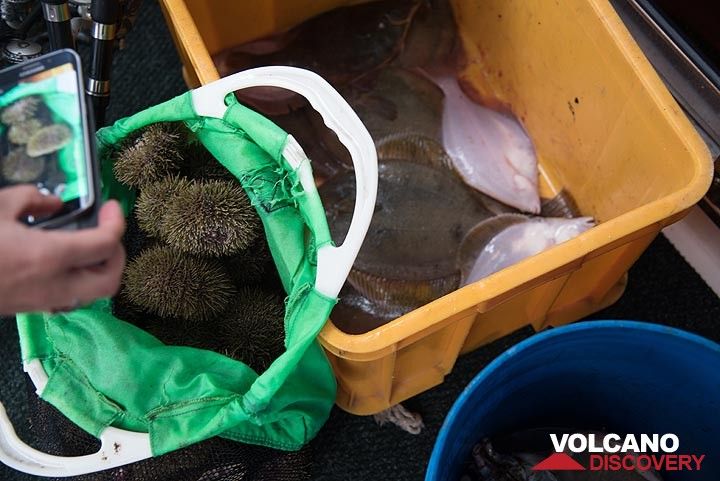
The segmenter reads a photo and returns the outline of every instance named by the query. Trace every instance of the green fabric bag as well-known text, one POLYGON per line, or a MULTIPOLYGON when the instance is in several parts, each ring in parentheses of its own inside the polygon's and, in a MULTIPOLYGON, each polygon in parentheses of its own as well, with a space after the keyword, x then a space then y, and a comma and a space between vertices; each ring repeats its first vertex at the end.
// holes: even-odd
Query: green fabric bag
MULTIPOLYGON (((127 215, 133 207, 134 193, 113 179, 111 157, 118 145, 134 131, 156 122, 183 121, 219 162, 241 182, 263 222, 268 244, 286 292, 285 351, 264 373, 256 373, 245 364, 214 352, 187 347, 167 346, 143 330, 111 315, 111 300, 104 299, 70 313, 34 313, 17 315, 23 360, 42 397, 87 432, 99 438, 116 428, 147 434, 152 455, 160 455, 214 436, 286 450, 297 450, 314 437, 328 417, 337 390, 333 373, 317 337, 336 302, 336 297, 367 230, 375 200, 377 166, 370 136, 345 101, 324 81, 311 72, 285 67, 268 67, 231 76, 148 109, 100 130, 97 135, 105 197, 119 199, 127 215), (323 208, 312 180, 308 161, 293 138, 270 121, 237 102, 229 93, 246 84, 272 85, 279 78, 294 80, 290 88, 304 94, 348 147, 358 168, 358 192, 366 192, 356 204, 357 221, 342 247, 333 247, 323 208), (332 265, 333 288, 319 288, 318 260, 324 256, 322 263, 332 265), (198 110, 217 111, 216 118, 200 114, 198 110), (300 152, 300 161, 289 158, 300 152)), ((105 469, 139 459, 112 460, 90 470, 105 469)), ((68 475, 89 472, 60 461, 68 475)), ((58 475, 45 469, 44 475, 58 475)), ((4 455, 17 458, 21 454, 4 455)))

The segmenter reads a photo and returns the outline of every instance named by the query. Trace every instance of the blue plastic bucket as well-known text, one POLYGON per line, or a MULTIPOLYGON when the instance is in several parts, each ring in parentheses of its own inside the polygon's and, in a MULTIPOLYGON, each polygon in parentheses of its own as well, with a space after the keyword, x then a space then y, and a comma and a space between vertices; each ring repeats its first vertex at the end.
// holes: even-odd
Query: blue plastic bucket
POLYGON ((680 444, 677 453, 705 455, 700 471, 659 471, 665 481, 720 481, 720 345, 698 336, 672 328, 645 323, 622 321, 593 321, 579 323, 546 331, 530 338, 507 350, 479 373, 458 398, 442 426, 429 462, 426 481, 456 481, 475 443, 485 437, 534 427, 562 426, 592 429, 603 426, 610 432, 625 434, 677 434, 680 444))

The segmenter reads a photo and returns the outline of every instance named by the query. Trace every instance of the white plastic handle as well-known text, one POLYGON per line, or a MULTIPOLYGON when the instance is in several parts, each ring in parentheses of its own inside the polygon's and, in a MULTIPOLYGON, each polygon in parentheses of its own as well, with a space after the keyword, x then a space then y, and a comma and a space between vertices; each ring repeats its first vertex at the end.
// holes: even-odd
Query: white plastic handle
MULTIPOLYGON (((89 455, 73 457, 54 456, 39 451, 27 445, 18 438, 3 406, 0 402, 0 462, 12 468, 35 476, 52 477, 65 477, 83 475, 124 465, 152 457, 149 434, 132 432, 109 427, 104 430, 100 436, 101 446, 99 452, 89 455)), ((25 370, 30 375, 40 395, 47 382, 47 376, 39 360, 33 360, 25 365, 25 370)))
MULTIPOLYGON (((351 155, 356 177, 356 195, 354 211, 347 235, 341 246, 324 246, 317 251, 318 270, 315 287, 318 291, 332 298, 337 296, 345 281, 358 253, 367 232, 375 206, 378 179, 377 172, 377 155, 371 136, 357 115, 338 92, 320 76, 310 71, 294 67, 272 66, 242 71, 196 89, 192 93, 193 105, 196 113, 205 117, 223 118, 227 108, 223 100, 229 93, 245 88, 261 86, 278 87, 288 89, 304 96, 321 115, 326 125, 336 133, 351 155)), ((290 165, 296 169, 302 185, 306 192, 316 191, 308 159, 301 146, 290 135, 283 154, 290 165)))

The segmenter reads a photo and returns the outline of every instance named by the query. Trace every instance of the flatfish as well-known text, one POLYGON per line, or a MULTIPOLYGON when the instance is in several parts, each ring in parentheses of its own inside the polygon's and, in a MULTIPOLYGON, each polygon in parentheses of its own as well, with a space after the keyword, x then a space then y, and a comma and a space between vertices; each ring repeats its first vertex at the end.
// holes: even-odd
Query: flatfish
POLYGON ((509 115, 486 108, 476 103, 464 94, 453 75, 438 75, 431 78, 442 88, 445 96, 442 125, 442 142, 458 171, 469 185, 502 202, 529 213, 538 214, 541 208, 538 190, 538 165, 533 143, 519 122, 509 115))
POLYGON ((514 214, 507 214, 483 221, 469 231, 463 240, 458 255, 458 265, 462 272, 462 285, 475 282, 518 262, 577 236, 596 225, 591 217, 568 218, 553 218, 531 217, 514 214))
MULTIPOLYGON (((379 180, 375 212, 363 245, 348 278, 349 283, 363 296, 377 305, 376 309, 406 312, 429 302, 456 289, 460 280, 460 272, 456 265, 457 250, 467 231, 481 221, 495 215, 484 202, 483 198, 466 185, 450 170, 405 159, 387 159, 378 164, 379 180)), ((348 228, 353 212, 355 196, 355 181, 352 172, 330 180, 321 186, 320 190, 334 241, 341 243, 348 228)))

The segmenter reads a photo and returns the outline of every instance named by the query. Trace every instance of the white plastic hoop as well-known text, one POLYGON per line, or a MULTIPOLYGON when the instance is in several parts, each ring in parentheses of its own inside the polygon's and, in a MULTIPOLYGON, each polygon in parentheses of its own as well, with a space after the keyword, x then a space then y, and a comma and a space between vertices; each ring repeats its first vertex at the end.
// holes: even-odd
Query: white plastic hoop
MULTIPOLYGON (((81 475, 117 467, 152 457, 149 434, 132 432, 111 427, 106 428, 100 436, 101 448, 97 453, 74 457, 53 456, 39 451, 29 446, 18 438, 3 406, 0 402, 0 462, 12 468, 35 476, 52 477, 65 477, 81 475)), ((39 360, 32 360, 24 365, 25 370, 30 376, 40 396, 47 382, 47 376, 39 360)))

